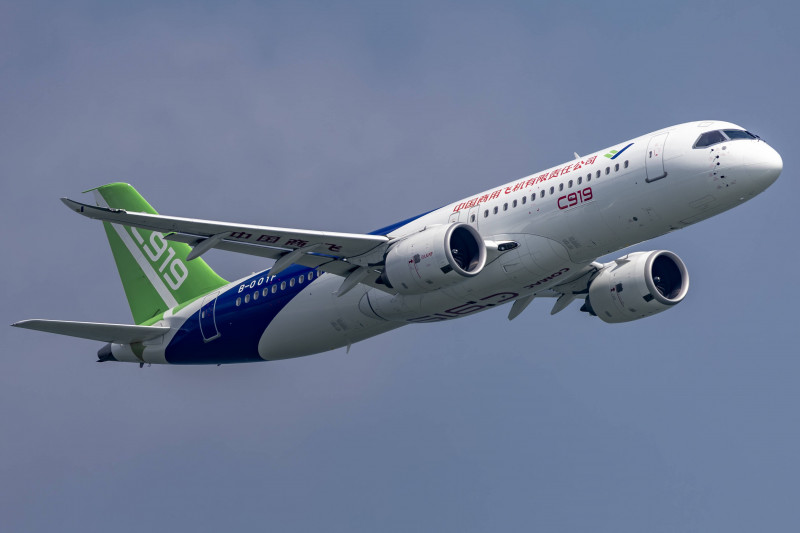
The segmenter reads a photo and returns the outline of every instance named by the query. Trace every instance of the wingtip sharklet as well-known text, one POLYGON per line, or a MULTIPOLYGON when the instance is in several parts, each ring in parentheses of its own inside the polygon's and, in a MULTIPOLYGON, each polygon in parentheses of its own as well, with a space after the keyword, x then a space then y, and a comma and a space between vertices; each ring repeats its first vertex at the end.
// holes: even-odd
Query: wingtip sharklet
POLYGON ((84 204, 70 199, 70 198, 65 197, 60 198, 60 199, 64 205, 68 207, 69 209, 74 211, 81 212, 84 204))
POLYGON ((108 213, 127 213, 127 211, 123 209, 109 208, 108 207, 96 206, 79 202, 62 196, 61 200, 69 209, 80 214, 82 214, 91 218, 98 218, 97 214, 105 212, 108 213), (95 212, 95 216, 89 215, 87 211, 95 212))

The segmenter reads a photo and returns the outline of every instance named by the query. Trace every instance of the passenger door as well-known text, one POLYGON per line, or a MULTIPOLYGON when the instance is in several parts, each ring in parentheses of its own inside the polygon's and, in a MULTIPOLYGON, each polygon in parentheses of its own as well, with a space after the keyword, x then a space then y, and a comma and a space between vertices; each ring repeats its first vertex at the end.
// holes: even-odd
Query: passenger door
POLYGON ((204 297, 199 316, 199 323, 204 342, 209 342, 221 336, 217 328, 215 317, 215 309, 217 298, 219 291, 216 291, 204 297))
POLYGON ((664 166, 663 156, 663 152, 668 133, 666 132, 652 137, 649 142, 646 154, 646 182, 650 183, 668 176, 664 166))

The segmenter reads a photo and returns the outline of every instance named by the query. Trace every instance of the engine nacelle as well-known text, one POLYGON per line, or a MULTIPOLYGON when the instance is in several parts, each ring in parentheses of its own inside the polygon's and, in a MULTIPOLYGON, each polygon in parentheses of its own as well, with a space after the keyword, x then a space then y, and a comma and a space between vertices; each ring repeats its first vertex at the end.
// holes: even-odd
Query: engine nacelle
POLYGON ((487 256, 486 247, 480 235, 474 227, 464 223, 455 223, 447 225, 435 226, 409 236, 390 247, 385 257, 385 265, 382 281, 402 294, 419 294, 450 286, 476 275, 483 269, 487 256))
POLYGON ((588 296, 583 310, 587 311, 608 323, 627 322, 647 317, 661 312, 681 302, 687 293, 689 286, 689 276, 685 265, 677 255, 668 251, 652 251, 632 253, 606 265, 590 283, 588 296))

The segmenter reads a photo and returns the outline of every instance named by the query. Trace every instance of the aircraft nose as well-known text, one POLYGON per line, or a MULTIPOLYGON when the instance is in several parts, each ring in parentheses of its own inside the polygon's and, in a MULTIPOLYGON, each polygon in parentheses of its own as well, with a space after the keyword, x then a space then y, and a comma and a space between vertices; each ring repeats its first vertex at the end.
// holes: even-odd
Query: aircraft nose
POLYGON ((749 174, 752 179, 762 182, 765 188, 773 183, 779 176, 783 168, 783 162, 779 153, 764 142, 758 142, 755 147, 752 153, 748 154, 745 165, 749 174))

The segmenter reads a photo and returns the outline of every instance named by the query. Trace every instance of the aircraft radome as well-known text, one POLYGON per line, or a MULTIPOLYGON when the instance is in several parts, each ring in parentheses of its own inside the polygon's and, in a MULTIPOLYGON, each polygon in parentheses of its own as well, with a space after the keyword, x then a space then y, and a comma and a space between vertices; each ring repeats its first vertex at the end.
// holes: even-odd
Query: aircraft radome
POLYGON ((509 319, 517 317, 535 297, 555 298, 552 314, 561 311, 576 299, 582 300, 581 310, 609 323, 635 321, 679 305, 689 290, 689 273, 677 254, 664 250, 633 252, 603 265, 597 258, 632 245, 683 228, 737 206, 768 188, 783 169, 780 155, 757 136, 730 122, 703 121, 683 124, 652 132, 517 180, 469 196, 435 210, 365 234, 337 233, 161 216, 128 184, 114 183, 94 189, 96 206, 62 199, 75 212, 103 222, 136 325, 26 319, 13 326, 107 342, 98 352, 99 361, 184 364, 221 364, 293 358, 343 347, 404 325, 449 320, 506 305, 509 319), (199 257, 211 248, 275 259, 273 268, 230 282, 220 277, 199 257))

